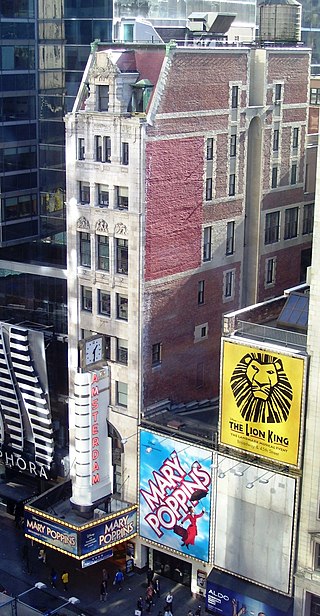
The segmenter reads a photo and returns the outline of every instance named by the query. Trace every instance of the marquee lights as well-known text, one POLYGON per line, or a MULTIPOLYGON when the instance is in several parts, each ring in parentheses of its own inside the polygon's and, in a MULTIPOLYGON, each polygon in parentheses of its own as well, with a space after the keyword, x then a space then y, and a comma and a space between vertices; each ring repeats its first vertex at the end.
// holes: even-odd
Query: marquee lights
POLYGON ((77 526, 69 523, 57 517, 48 514, 40 510, 33 508, 29 506, 25 506, 25 510, 29 511, 35 515, 39 515, 51 521, 58 523, 62 526, 70 528, 73 530, 85 530, 99 525, 112 519, 116 516, 119 517, 124 514, 132 511, 137 509, 137 505, 132 505, 132 506, 113 513, 99 518, 86 524, 77 526))

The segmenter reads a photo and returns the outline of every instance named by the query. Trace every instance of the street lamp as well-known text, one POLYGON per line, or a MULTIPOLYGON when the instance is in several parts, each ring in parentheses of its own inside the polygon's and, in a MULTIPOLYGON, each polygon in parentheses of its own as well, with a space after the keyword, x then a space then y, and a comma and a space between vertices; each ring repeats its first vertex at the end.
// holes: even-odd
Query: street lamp
POLYGON ((36 582, 34 585, 34 586, 20 594, 15 597, 18 599, 24 595, 25 595, 35 589, 43 590, 48 587, 47 586, 45 583, 40 582, 36 582))
POLYGON ((52 616, 52 615, 57 613, 61 609, 69 604, 75 605, 76 604, 80 602, 80 599, 79 599, 75 597, 70 597, 66 602, 57 608, 51 611, 51 610, 46 611, 44 614, 44 616, 52 616))

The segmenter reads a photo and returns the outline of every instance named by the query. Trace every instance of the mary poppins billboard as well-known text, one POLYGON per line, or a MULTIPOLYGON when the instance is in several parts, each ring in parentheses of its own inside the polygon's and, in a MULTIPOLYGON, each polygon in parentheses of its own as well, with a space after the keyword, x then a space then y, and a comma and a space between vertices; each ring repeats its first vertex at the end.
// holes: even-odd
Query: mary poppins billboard
POLYGON ((209 558, 212 477, 211 473, 212 453, 205 449, 188 444, 168 437, 144 430, 140 431, 140 535, 145 538, 161 545, 206 562, 209 558))

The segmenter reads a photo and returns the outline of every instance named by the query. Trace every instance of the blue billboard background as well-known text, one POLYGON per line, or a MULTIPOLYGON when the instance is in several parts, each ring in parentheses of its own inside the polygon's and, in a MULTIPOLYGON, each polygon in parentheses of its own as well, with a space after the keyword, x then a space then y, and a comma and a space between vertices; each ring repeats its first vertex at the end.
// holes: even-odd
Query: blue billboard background
POLYGON ((70 529, 62 524, 61 525, 45 518, 38 516, 27 510, 24 511, 24 524, 25 534, 31 538, 38 539, 48 544, 65 552, 76 555, 78 550, 78 544, 77 531, 70 529))
MULTIPOLYGON (((238 592, 208 581, 206 595, 206 609, 211 613, 226 616, 238 616, 238 614, 245 616, 291 616, 293 610, 285 611, 272 606, 268 603, 247 596, 238 592)), ((265 593, 264 589, 261 594, 265 593)))
POLYGON ((212 478, 212 453, 202 448, 189 445, 183 442, 144 430, 140 434, 140 536, 208 563, 209 557, 212 478))
POLYGON ((134 536, 137 532, 137 509, 125 512, 119 515, 114 515, 108 520, 91 527, 80 532, 80 554, 82 555, 89 554, 101 548, 107 548, 117 543, 120 543, 134 536))

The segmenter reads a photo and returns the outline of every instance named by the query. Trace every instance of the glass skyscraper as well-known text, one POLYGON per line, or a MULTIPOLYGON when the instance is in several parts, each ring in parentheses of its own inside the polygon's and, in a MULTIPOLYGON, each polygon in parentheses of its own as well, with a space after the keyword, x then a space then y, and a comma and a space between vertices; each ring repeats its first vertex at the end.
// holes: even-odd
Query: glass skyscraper
POLYGON ((90 50, 90 43, 96 39, 112 41, 113 0, 1 0, 0 11, 1 58, 0 65, 0 197, 1 201, 0 220, 0 318, 23 318, 51 325, 59 313, 57 324, 58 331, 66 331, 66 283, 64 272, 66 258, 65 235, 65 137, 64 114, 71 110, 90 50))

